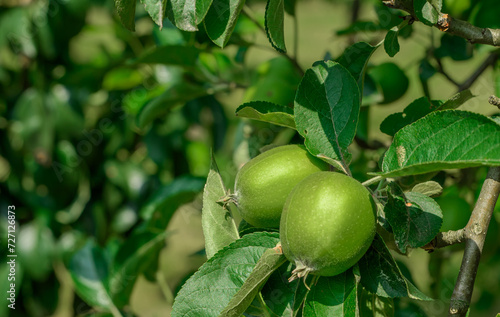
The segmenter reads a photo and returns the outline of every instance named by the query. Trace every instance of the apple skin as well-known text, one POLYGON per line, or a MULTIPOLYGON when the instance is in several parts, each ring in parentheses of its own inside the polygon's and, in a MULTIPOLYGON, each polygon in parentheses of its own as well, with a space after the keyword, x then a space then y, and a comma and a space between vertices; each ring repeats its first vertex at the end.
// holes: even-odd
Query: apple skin
POLYGON ((253 226, 263 228, 277 228, 279 225, 283 206, 289 194, 297 183, 309 175, 321 171, 329 170, 329 165, 325 162, 313 156, 301 145, 286 145, 271 149, 259 155, 244 165, 237 174, 235 182, 235 198, 238 209, 243 219, 253 226))
POLYGON ((369 191, 360 183, 353 178, 340 173, 330 172, 318 172, 302 180, 291 192, 285 204, 281 218, 280 231, 280 237, 284 254, 291 261, 296 263, 297 269, 304 268, 307 273, 323 276, 332 276, 342 273, 357 263, 369 248, 374 238, 376 230, 376 207, 369 191))

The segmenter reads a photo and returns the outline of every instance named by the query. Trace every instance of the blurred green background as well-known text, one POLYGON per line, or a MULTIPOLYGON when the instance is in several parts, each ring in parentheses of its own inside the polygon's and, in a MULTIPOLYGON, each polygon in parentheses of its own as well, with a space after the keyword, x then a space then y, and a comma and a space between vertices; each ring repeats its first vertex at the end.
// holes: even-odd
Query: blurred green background
MULTIPOLYGON (((173 299, 183 282, 206 260, 201 225, 201 191, 210 166, 210 152, 214 153, 226 186, 231 188, 238 168, 266 146, 301 142, 301 138, 289 129, 239 119, 233 114, 239 105, 250 100, 266 100, 285 105, 292 104, 300 73, 289 60, 272 49, 264 33, 246 15, 240 18, 228 47, 223 50, 216 48, 203 32, 189 33, 177 30, 165 19, 163 30, 154 24, 141 5, 137 6, 135 34, 127 31, 117 20, 113 1, 81 0, 0 0, 0 226, 2 259, 7 256, 7 206, 16 206, 17 299, 15 311, 7 308, 7 300, 0 307, 0 316, 83 316, 100 312, 75 285, 77 269, 110 271, 119 258, 127 257, 126 249, 143 227, 168 232, 149 267, 132 272, 134 283, 121 310, 124 315, 169 316, 173 299), (184 48, 193 46, 202 51, 198 56, 181 55, 178 65, 149 60, 153 47, 166 47, 160 54, 185 54, 184 48), (85 257, 80 250, 100 250, 103 265, 85 257)), ((437 71, 434 56, 439 56, 443 68, 458 82, 465 81, 492 51, 484 46, 473 47, 464 41, 446 38, 437 30, 415 23, 410 34, 400 40, 401 51, 392 59, 380 48, 373 56, 365 85, 364 123, 352 148, 354 176, 361 181, 367 179, 367 172, 376 170, 378 160, 391 139, 378 129, 386 115, 400 111, 425 92, 434 99, 447 99, 456 92, 456 87, 437 71)), ((336 58, 354 41, 380 42, 398 16, 375 0, 362 1, 356 25, 352 19, 352 1, 297 1, 296 18, 286 15, 286 43, 304 70, 322 58, 336 58)), ((445 316, 461 258, 461 250, 444 250, 430 254, 415 249, 409 257, 398 257, 418 287, 439 301, 421 307, 428 316, 445 316)), ((490 316, 500 311, 500 261, 498 224, 500 213, 496 211, 477 279, 473 300, 473 316, 490 316)), ((470 211, 487 169, 471 169, 435 175, 447 189, 442 199, 461 200, 466 213, 470 211)), ((476 96, 460 108, 489 115, 496 112, 486 101, 499 85, 497 64, 485 72, 470 88, 476 96)), ((458 17, 495 28, 497 15, 490 16, 488 8, 492 1, 445 1, 445 9, 458 17)), ((247 1, 247 10, 259 23, 263 23, 265 1, 247 1)), ((0 287, 4 297, 8 288, 8 265, 3 260, 0 264, 0 287)), ((398 316, 416 316, 404 311, 416 303, 400 300, 398 316)), ((403 179, 409 186, 420 179, 403 179)))

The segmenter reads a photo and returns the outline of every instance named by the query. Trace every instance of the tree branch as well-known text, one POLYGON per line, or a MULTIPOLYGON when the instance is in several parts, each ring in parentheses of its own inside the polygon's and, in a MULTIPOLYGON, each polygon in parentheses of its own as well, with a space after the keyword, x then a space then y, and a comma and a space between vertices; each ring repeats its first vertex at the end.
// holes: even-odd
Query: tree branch
MULTIPOLYGON (((435 26, 442 31, 467 39, 471 43, 486 44, 494 46, 500 46, 500 29, 482 28, 473 25, 465 21, 452 18, 448 14, 440 13, 438 20, 435 26)), ((413 0, 383 0, 382 2, 389 7, 402 10, 410 14, 414 20, 418 20, 413 7, 413 0)))
MULTIPOLYGON (((242 10, 242 13, 254 24, 258 27, 260 31, 264 33, 267 38, 267 33, 264 27, 256 19, 248 6, 244 6, 242 10)), ((289 60, 300 74, 302 76, 304 76, 305 72, 298 62, 295 55, 294 57, 293 57, 286 53, 278 52, 289 60)), ((294 22, 297 23, 297 21, 294 22)), ((298 42, 297 39, 296 42, 298 42)))
POLYGON ((471 87, 472 85, 481 75, 488 67, 495 64, 498 58, 498 53, 496 52, 492 52, 486 59, 476 70, 471 76, 460 85, 458 86, 458 90, 459 92, 467 89, 471 87))
POLYGON ((500 167, 491 167, 483 184, 480 195, 467 225, 464 229, 465 233, 465 249, 459 274, 451 299, 449 312, 449 316, 456 316, 465 317, 469 308, 478 267, 486 235, 493 211, 500 192, 500 167))
POLYGON ((426 245, 421 248, 431 253, 436 249, 442 248, 456 244, 459 244, 465 241, 465 229, 461 229, 459 230, 453 230, 445 232, 441 232, 430 242, 426 245))

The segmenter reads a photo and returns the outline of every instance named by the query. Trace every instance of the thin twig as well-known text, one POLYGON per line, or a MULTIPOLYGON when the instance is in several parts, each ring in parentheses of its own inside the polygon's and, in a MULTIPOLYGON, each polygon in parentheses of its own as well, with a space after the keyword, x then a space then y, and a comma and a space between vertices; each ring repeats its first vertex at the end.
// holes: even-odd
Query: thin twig
MULTIPOLYGON (((494 46, 500 46, 500 29, 482 28, 473 25, 465 21, 453 18, 447 14, 441 12, 435 25, 440 30, 466 39, 471 43, 486 44, 494 46)), ((408 13, 416 20, 418 20, 414 10, 413 0, 383 0, 382 2, 389 7, 402 10, 408 13)))
MULTIPOLYGON (((253 14, 250 9, 246 6, 244 6, 242 10, 242 13, 253 23, 267 36, 267 33, 264 27, 257 20, 253 15, 253 14)), ((305 73, 302 68, 299 64, 296 58, 291 56, 286 53, 278 52, 282 55, 288 59, 300 74, 302 77, 305 73)))
POLYGON ((465 249, 460 270, 451 299, 449 312, 449 316, 456 316, 465 317, 469 308, 478 267, 487 231, 500 191, 500 167, 491 167, 482 188, 474 209, 467 225, 464 230, 465 232, 465 249))
POLYGON ((438 72, 444 76, 449 81, 454 85, 458 87, 462 86, 459 83, 449 76, 449 75, 444 69, 440 58, 436 57, 435 57, 438 67, 438 72))
POLYGON ((426 245, 421 248, 431 253, 436 249, 447 247, 455 244, 459 244, 464 242, 465 238, 465 232, 464 228, 459 230, 453 230, 444 232, 440 232, 433 240, 426 245))
POLYGON ((496 52, 492 52, 494 53, 491 53, 468 79, 464 81, 464 83, 458 86, 458 92, 465 90, 471 87, 472 85, 481 75, 488 67, 494 65, 496 62, 498 58, 498 53, 496 52))

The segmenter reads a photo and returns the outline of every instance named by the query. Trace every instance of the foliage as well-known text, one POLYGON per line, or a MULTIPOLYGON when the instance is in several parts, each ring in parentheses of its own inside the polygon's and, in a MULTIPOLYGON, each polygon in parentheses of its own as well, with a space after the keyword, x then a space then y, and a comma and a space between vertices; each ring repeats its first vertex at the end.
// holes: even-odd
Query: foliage
MULTIPOLYGON (((427 27, 437 24, 443 12, 482 27, 498 27, 499 10, 493 1, 413 0, 411 9, 418 21, 377 1, 333 1, 329 3, 297 1, 186 0, 46 1, 0 0, 0 232, 7 237, 7 206, 16 206, 17 310, 0 307, 0 315, 31 316, 66 314, 139 315, 143 307, 172 316, 392 316, 441 316, 446 313, 462 254, 461 248, 446 248, 424 256, 422 249, 439 235, 444 216, 455 211, 441 209, 434 198, 441 194, 474 205, 489 166, 500 166, 500 125, 493 106, 479 107, 488 94, 500 94, 498 51, 489 45, 469 44, 465 39, 427 27), (278 232, 241 223, 236 207, 221 198, 229 197, 238 168, 262 151, 275 146, 298 143, 337 170, 366 183, 377 204, 377 234, 370 248, 356 265, 335 277, 310 276, 302 281, 287 282, 295 267, 280 254, 278 232), (317 25, 303 32, 299 18, 317 5, 334 7, 328 20, 343 16, 343 24, 317 25), (324 52, 302 43, 297 31, 311 38, 320 29, 335 27, 335 39, 324 52), (181 259, 170 254, 176 247, 185 250, 189 270, 174 270, 181 259), (187 247, 193 232, 204 233, 205 249, 195 244, 187 247), (429 275, 415 274, 415 265, 428 265, 429 275), (160 305, 149 305, 157 293, 161 293, 160 305)), ((480 268, 471 309, 473 316, 490 315, 498 306, 499 282, 489 277, 498 275, 499 259, 497 203, 480 268)), ((8 264, 2 263, 0 289, 8 291, 8 264)), ((7 256, 7 241, 2 240, 0 253, 7 256)))

